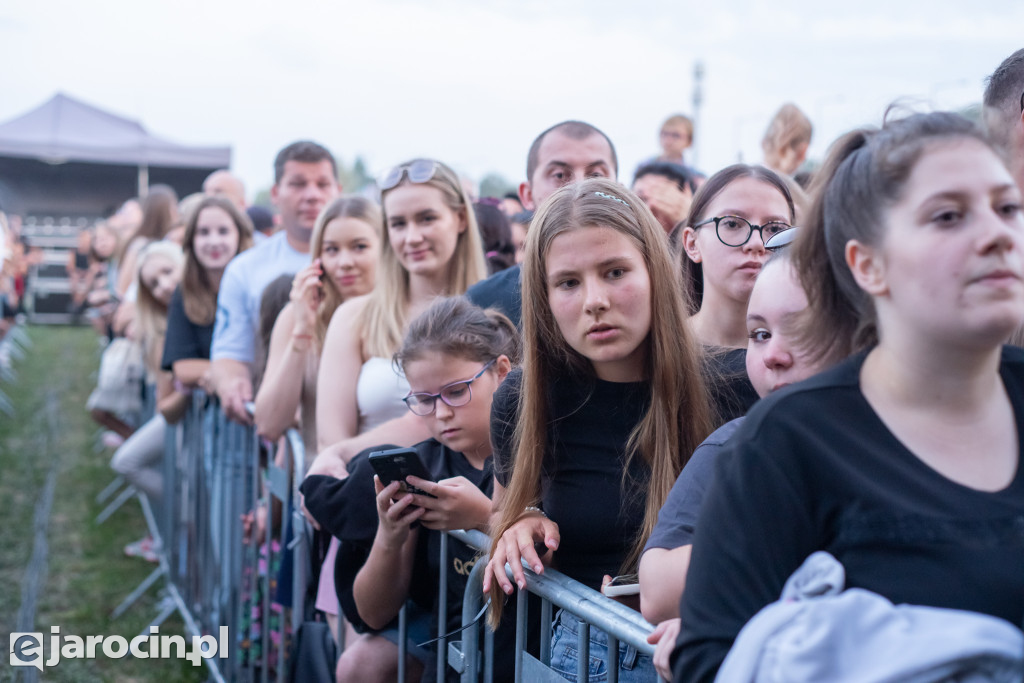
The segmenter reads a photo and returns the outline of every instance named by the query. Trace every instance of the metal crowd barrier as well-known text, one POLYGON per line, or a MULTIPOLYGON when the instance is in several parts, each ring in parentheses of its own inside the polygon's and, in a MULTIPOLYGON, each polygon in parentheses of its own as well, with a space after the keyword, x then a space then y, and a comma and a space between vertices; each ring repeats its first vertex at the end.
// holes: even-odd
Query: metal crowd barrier
MULTIPOLYGON (((13 363, 24 358, 25 350, 31 346, 31 341, 24 329, 23 325, 19 319, 0 340, 0 382, 12 383, 16 378, 16 373, 13 367, 13 363)), ((10 417, 14 415, 13 405, 5 393, 0 388, 0 411, 10 417)))
MULTIPOLYGON (((164 494, 158 503, 138 494, 158 551, 159 565, 113 612, 116 618, 162 578, 165 591, 159 613, 142 634, 178 611, 190 636, 218 635, 220 626, 228 626, 231 637, 230 657, 204 659, 213 681, 284 681, 290 668, 291 640, 305 617, 306 591, 310 576, 308 544, 310 529, 298 506, 298 492, 307 464, 300 434, 292 428, 281 441, 285 463, 275 465, 276 446, 260 443, 253 429, 226 420, 216 400, 196 391, 184 419, 167 429, 164 465, 164 494), (283 609, 275 633, 270 630, 276 562, 291 561, 291 584, 276 593, 291 596, 290 619, 283 609), (263 493, 269 507, 263 542, 244 543, 241 517, 255 508, 263 493), (274 525, 274 500, 281 506, 281 524, 274 525), (258 632, 249 618, 256 610, 262 618, 258 632)), ((538 576, 524 564, 528 589, 517 594, 515 681, 564 681, 549 665, 553 605, 580 619, 578 681, 588 681, 590 628, 598 628, 609 636, 608 680, 615 683, 618 677, 618 643, 633 645, 641 655, 655 652, 645 639, 654 628, 636 612, 551 569, 538 576), (527 591, 541 598, 541 626, 539 658, 526 652, 527 591)), ((463 683, 494 681, 494 635, 479 617, 486 600, 480 587, 491 539, 477 530, 450 531, 441 537, 439 567, 448 567, 448 539, 454 538, 481 552, 469 576, 463 598, 461 633, 437 641, 436 680, 445 681, 448 666, 458 673, 463 683)), ((447 632, 447 571, 440 572, 437 624, 439 635, 447 632)), ((406 631, 403 613, 399 626, 399 682, 404 681, 406 631)))
POLYGON ((305 593, 309 578, 306 521, 292 501, 298 501, 298 487, 305 472, 305 454, 299 432, 290 429, 282 443, 285 466, 275 465, 276 445, 260 444, 253 429, 226 420, 216 400, 196 391, 184 418, 167 429, 162 500, 150 502, 143 493, 139 496, 158 555, 158 566, 113 612, 115 618, 126 611, 151 586, 164 579, 160 612, 143 633, 178 611, 190 636, 218 635, 220 626, 227 626, 231 638, 229 658, 204 658, 213 681, 285 681, 289 666, 290 634, 295 634, 304 614, 305 593), (291 562, 291 584, 279 592, 292 604, 290 621, 284 609, 277 613, 279 624, 272 633, 270 626, 274 608, 276 565, 286 559, 291 562), (242 517, 262 503, 268 505, 264 538, 243 541, 242 517), (282 523, 274 525, 274 500, 280 504, 282 523), (259 614, 259 629, 253 618, 259 614))
MULTIPOLYGON (((515 683, 540 681, 565 682, 564 678, 551 668, 550 653, 553 605, 579 618, 577 680, 582 683, 589 680, 589 655, 590 630, 595 627, 608 635, 608 654, 605 663, 609 683, 617 683, 619 642, 633 646, 639 654, 653 655, 655 647, 645 640, 655 628, 637 612, 548 567, 542 575, 535 574, 524 560, 523 565, 527 583, 526 591, 518 591, 516 600, 515 683), (527 598, 528 592, 541 598, 541 623, 539 659, 526 652, 526 643, 528 612, 527 598)), ((451 642, 446 653, 443 639, 439 641, 437 669, 438 680, 443 680, 446 655, 450 665, 459 672, 463 683, 482 680, 486 683, 493 681, 493 632, 475 620, 485 603, 486 598, 482 593, 482 578, 490 545, 490 537, 477 530, 449 531, 447 535, 459 540, 481 552, 470 574, 463 600, 461 642, 451 642), (480 630, 484 632, 483 662, 480 661, 480 630)), ((446 597, 445 574, 442 572, 439 596, 439 629, 445 629, 446 597)), ((442 537, 440 567, 447 567, 446 537, 442 537)), ((511 570, 506 564, 506 573, 512 578, 511 570)))

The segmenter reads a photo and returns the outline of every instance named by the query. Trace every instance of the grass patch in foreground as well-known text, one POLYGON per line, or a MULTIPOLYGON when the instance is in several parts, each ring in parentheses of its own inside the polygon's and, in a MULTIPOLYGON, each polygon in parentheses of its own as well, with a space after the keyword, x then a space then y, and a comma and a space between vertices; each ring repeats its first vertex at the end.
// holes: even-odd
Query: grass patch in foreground
MULTIPOLYGON (((58 327, 29 327, 33 345, 16 365, 16 382, 0 386, 16 406, 13 418, 0 414, 0 587, 0 637, 6 650, 10 633, 14 630, 22 600, 22 583, 33 552, 33 525, 37 503, 52 467, 56 466, 56 484, 47 530, 48 557, 39 587, 34 630, 46 635, 45 655, 50 656, 48 639, 51 626, 60 626, 61 635, 120 635, 128 639, 140 634, 157 612, 159 589, 155 585, 121 618, 113 622, 109 616, 114 607, 152 571, 155 565, 123 555, 123 545, 142 537, 147 530, 139 505, 131 500, 100 527, 92 522, 103 507, 94 502, 97 494, 115 477, 109 466, 110 450, 96 453, 93 446, 97 428, 83 407, 94 384, 100 354, 95 333, 86 328, 58 327), (46 417, 47 400, 56 401, 56 429, 52 429, 46 417)), ((206 667, 194 667, 186 660, 107 659, 101 655, 91 660, 63 660, 56 666, 45 670, 42 681, 205 681, 206 667)), ((162 624, 161 635, 185 634, 180 618, 176 614, 162 624)), ((0 680, 9 680, 18 672, 5 662, 0 669, 0 680)))

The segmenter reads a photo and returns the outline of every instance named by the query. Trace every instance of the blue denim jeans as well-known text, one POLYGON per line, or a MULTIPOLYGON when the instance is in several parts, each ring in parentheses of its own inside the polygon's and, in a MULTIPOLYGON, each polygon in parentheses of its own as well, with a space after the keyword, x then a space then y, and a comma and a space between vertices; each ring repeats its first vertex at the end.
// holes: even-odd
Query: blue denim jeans
MULTIPOLYGON (((579 621, 575 616, 560 610, 553 625, 551 648, 551 668, 563 677, 575 683, 577 679, 579 621)), ((658 677, 651 656, 639 653, 635 647, 620 642, 618 656, 618 680, 622 683, 657 683, 658 677)), ((592 627, 590 633, 589 660, 589 680, 599 683, 608 679, 608 673, 606 663, 608 652, 608 636, 604 632, 592 627)))

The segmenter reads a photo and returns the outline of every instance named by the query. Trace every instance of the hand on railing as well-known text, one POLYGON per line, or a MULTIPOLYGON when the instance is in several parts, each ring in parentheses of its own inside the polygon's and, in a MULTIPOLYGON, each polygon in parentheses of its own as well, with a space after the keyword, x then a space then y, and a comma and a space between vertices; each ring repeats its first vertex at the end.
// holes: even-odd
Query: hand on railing
POLYGON ((543 564, 536 546, 543 548, 545 557, 550 557, 550 551, 556 550, 560 539, 558 525, 538 511, 531 511, 504 532, 496 544, 483 578, 483 592, 489 592, 492 580, 507 594, 512 594, 513 586, 509 581, 505 571, 505 564, 509 564, 517 586, 522 590, 526 588, 526 579, 521 561, 525 560, 536 574, 543 574, 543 564))
POLYGON ((412 504, 425 509, 420 521, 426 528, 442 531, 453 529, 485 529, 490 518, 492 503, 491 499, 474 484, 464 477, 456 477, 434 482, 409 475, 406 482, 430 495, 413 494, 412 504))
POLYGON ((303 515, 313 528, 318 531, 322 528, 318 522, 307 508, 304 501, 304 495, 300 491, 299 496, 299 501, 300 509, 303 515))
POLYGON ((242 536, 243 543, 247 545, 253 542, 259 543, 264 540, 266 533, 266 524, 268 509, 267 501, 259 501, 254 509, 242 515, 241 519, 243 527, 242 536))
POLYGON ((647 642, 657 646, 653 657, 654 665, 659 674, 664 680, 671 681, 673 677, 670 664, 670 656, 675 645, 680 628, 681 621, 679 617, 660 622, 656 628, 647 638, 647 642))

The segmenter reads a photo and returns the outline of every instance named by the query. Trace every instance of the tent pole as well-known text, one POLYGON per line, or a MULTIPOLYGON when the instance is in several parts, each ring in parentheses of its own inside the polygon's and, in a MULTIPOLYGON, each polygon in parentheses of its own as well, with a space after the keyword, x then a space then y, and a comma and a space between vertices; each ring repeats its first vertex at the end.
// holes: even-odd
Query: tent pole
POLYGON ((138 197, 143 198, 147 195, 149 183, 148 176, 148 165, 143 164, 138 167, 138 197))

